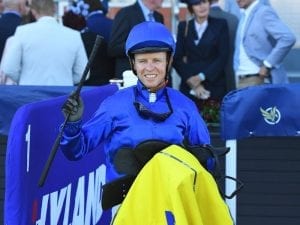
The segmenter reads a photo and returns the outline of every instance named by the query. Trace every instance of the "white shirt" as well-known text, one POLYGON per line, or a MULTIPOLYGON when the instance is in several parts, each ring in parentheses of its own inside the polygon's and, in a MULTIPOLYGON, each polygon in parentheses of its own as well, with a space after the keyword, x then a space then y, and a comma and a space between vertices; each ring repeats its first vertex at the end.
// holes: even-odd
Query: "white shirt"
POLYGON ((195 40, 195 45, 199 45, 198 44, 202 37, 204 32, 205 32, 206 28, 207 28, 208 24, 207 20, 205 21, 201 24, 200 24, 195 20, 194 20, 196 32, 197 32, 198 38, 199 39, 195 40))
POLYGON ((154 13, 154 12, 150 10, 150 9, 146 7, 142 0, 138 0, 138 2, 142 10, 145 20, 146 21, 150 21, 149 15, 151 12, 153 16, 152 20, 153 19, 154 22, 155 20, 153 13, 154 13))
POLYGON ((70 86, 79 82, 82 76, 87 63, 87 57, 81 37, 79 32, 63 26, 58 23, 55 18, 46 16, 41 18, 36 22, 24 25, 18 27, 11 41, 10 46, 6 51, 1 64, 2 69, 5 75, 6 75, 15 81, 20 85, 45 85, 66 86, 70 86))
MULTIPOLYGON (((239 61, 239 67, 237 68, 236 75, 256 74, 257 73, 259 72, 260 68, 254 63, 251 60, 246 53, 243 43, 241 41, 240 45, 239 50, 240 48, 239 61)), ((242 25, 241 29, 241 33, 242 35, 241 39, 242 41, 245 34, 245 26, 246 24, 250 14, 255 6, 259 3, 258 0, 256 0, 245 10, 242 12, 240 12, 245 14, 245 18, 242 25)))

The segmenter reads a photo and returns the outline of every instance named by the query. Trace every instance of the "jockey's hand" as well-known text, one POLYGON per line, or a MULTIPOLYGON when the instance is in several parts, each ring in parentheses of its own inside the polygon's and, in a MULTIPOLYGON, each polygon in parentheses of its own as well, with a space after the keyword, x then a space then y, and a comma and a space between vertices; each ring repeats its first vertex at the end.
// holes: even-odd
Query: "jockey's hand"
POLYGON ((65 118, 69 117, 68 118, 68 121, 73 122, 77 121, 81 119, 83 114, 84 106, 82 98, 80 96, 78 97, 72 94, 71 94, 67 100, 64 104, 62 108, 62 111, 65 118))

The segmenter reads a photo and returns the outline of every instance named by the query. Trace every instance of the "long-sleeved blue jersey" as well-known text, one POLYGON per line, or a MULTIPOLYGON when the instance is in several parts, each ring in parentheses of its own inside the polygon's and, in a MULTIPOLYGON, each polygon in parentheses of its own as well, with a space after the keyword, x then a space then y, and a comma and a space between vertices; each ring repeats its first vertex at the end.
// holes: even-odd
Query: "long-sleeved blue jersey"
POLYGON ((88 122, 81 126, 81 121, 67 123, 61 140, 60 147, 67 157, 74 160, 80 158, 87 153, 91 151, 102 143, 106 156, 107 175, 106 180, 111 181, 121 176, 114 167, 113 160, 116 153, 119 149, 125 147, 134 148, 140 143, 147 140, 161 140, 173 144, 182 145, 184 140, 187 140, 190 145, 210 144, 210 139, 207 127, 196 107, 193 101, 188 98, 180 92, 171 88, 164 88, 157 91, 156 96, 156 102, 149 101, 150 93, 139 81, 137 85, 120 90, 113 95, 105 99, 101 104, 93 117, 88 122), (154 119, 141 116, 134 105, 136 100, 141 103, 153 112, 162 113, 170 111, 167 102, 166 90, 169 97, 173 112, 165 121, 159 121, 154 119))

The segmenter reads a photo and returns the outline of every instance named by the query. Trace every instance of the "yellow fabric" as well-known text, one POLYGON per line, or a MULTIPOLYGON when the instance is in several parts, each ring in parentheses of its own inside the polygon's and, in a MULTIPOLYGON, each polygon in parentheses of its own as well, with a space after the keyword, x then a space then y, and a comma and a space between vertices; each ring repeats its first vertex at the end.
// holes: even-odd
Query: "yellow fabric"
POLYGON ((166 221, 165 211, 171 211, 174 217, 176 225, 232 225, 233 223, 227 206, 220 195, 216 184, 213 177, 206 171, 192 154, 178 146, 173 145, 158 153, 146 164, 137 177, 115 216, 114 221, 112 221, 112 225, 174 225, 166 221))

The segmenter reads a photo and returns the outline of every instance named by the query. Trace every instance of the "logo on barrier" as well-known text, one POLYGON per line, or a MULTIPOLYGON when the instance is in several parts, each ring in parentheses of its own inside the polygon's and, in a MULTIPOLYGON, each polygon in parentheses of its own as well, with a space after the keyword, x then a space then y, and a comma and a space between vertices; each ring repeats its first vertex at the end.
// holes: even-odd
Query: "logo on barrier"
POLYGON ((280 119, 281 119, 281 115, 280 111, 276 108, 276 106, 272 107, 270 107, 266 109, 264 109, 261 107, 260 106, 260 110, 262 114, 262 115, 264 118, 265 122, 271 125, 275 125, 275 124, 279 123, 280 119))
POLYGON ((105 182, 106 166, 102 164, 95 170, 78 178, 77 180, 49 193, 43 195, 41 200, 37 199, 33 202, 32 220, 35 225, 61 224, 68 225, 66 224, 80 225, 85 224, 94 225, 98 224, 103 217, 108 215, 103 214, 103 209, 101 208, 102 190, 102 186, 105 182))

